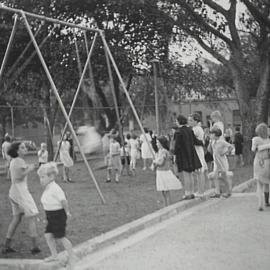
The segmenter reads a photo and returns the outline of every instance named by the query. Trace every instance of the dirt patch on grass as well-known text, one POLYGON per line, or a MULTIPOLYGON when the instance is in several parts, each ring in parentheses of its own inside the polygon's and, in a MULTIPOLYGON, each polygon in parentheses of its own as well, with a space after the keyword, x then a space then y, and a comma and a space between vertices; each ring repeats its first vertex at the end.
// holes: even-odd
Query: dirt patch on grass
MULTIPOLYGON (((100 170, 94 171, 95 176, 106 201, 106 204, 102 204, 92 180, 88 174, 84 163, 80 162, 73 167, 71 176, 75 183, 63 183, 59 176, 58 182, 64 190, 66 194, 71 208, 72 216, 68 224, 67 231, 67 235, 75 246, 76 245, 103 233, 153 212, 163 207, 163 202, 161 194, 156 191, 155 180, 155 173, 149 170, 145 171, 141 170, 141 164, 139 163, 136 177, 126 176, 122 176, 119 183, 105 183, 106 177, 106 170, 100 170)), ((27 221, 25 218, 17 231, 13 241, 13 247, 19 252, 5 256, 0 253, 1 258, 43 258, 49 256, 49 251, 44 239, 43 234, 45 226, 45 218, 40 201, 42 191, 37 174, 34 171, 29 177, 29 188, 40 211, 39 220, 37 223, 39 235, 40 248, 42 249, 42 253, 35 256, 31 255, 30 251, 31 245, 28 233, 27 221)), ((11 183, 1 176, 0 211, 0 230, 1 242, 4 242, 6 231, 11 218, 11 207, 8 200, 8 191, 11 183)), ((241 183, 251 178, 252 174, 252 167, 243 167, 235 170, 234 185, 241 183)), ((182 192, 176 191, 172 192, 172 202, 174 203, 182 199, 182 192)), ((90 161, 91 168, 97 166, 96 161, 90 161)), ((32 157, 28 157, 30 163, 32 157)), ((63 248, 59 246, 59 252, 63 248)))

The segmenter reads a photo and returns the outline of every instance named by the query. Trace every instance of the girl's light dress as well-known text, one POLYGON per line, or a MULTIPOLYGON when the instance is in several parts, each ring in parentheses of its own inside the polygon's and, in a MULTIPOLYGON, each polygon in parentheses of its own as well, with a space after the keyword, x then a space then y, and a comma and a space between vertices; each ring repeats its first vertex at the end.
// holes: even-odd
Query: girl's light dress
POLYGON ((178 178, 174 175, 170 168, 170 157, 169 152, 165 149, 160 149, 156 157, 155 162, 157 168, 156 171, 156 185, 157 191, 162 191, 177 190, 182 189, 182 185, 178 178))
POLYGON ((270 182, 270 158, 269 154, 268 149, 260 151, 258 151, 258 146, 264 145, 270 143, 270 139, 268 138, 264 139, 260 137, 257 136, 252 139, 252 151, 256 152, 253 165, 255 166, 253 168, 254 178, 265 184, 269 184, 270 182))
POLYGON ((121 164, 120 153, 120 144, 117 142, 111 142, 110 145, 109 155, 108 162, 108 168, 111 169, 115 169, 120 171, 122 166, 121 164))
POLYGON ((146 133, 146 139, 143 133, 140 137, 140 141, 142 142, 141 147, 141 154, 143 159, 151 159, 153 158, 151 149, 150 146, 151 148, 151 143, 152 139, 149 133, 146 133), (147 140, 149 142, 150 148, 148 145, 147 140))
POLYGON ((22 177, 22 174, 27 167, 26 163, 25 162, 22 158, 18 157, 11 159, 10 166, 11 186, 9 192, 9 197, 11 202, 13 215, 17 215, 21 213, 24 213, 26 217, 34 216, 38 214, 38 210, 36 205, 31 194, 30 194, 27 183, 27 176, 22 177))
MULTIPOLYGON (((60 160, 66 168, 67 166, 68 168, 73 166, 74 164, 73 160, 70 156, 69 151, 70 147, 70 143, 67 141, 62 141, 60 149, 60 160)), ((59 141, 58 144, 60 143, 59 141)))
MULTIPOLYGON (((199 170, 201 170, 203 172, 207 170, 208 170, 208 168, 207 164, 205 160, 205 155, 203 146, 197 145, 195 145, 195 149, 202 166, 199 170)), ((203 141, 204 141, 204 132, 201 126, 195 126, 192 128, 195 136, 198 140, 203 141)))

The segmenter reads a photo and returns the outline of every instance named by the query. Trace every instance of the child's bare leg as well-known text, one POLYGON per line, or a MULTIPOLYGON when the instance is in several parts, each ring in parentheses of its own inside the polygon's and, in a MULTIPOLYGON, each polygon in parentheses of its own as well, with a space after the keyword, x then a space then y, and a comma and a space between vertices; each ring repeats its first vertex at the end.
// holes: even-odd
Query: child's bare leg
POLYGON ((109 167, 107 170, 107 180, 105 181, 110 182, 111 180, 111 170, 109 167))
POLYGON ((115 181, 118 182, 119 182, 119 170, 117 169, 115 169, 115 181))
POLYGON ((67 181, 66 168, 63 164, 63 180, 66 181, 67 181))
POLYGON ((168 206, 170 204, 171 200, 169 191, 162 191, 162 193, 164 200, 165 206, 168 206))
POLYGON ((184 185, 185 191, 185 195, 188 195, 186 196, 193 194, 194 190, 194 181, 192 173, 187 172, 183 171, 184 185))
POLYGON ((258 210, 260 211, 263 211, 263 185, 258 179, 257 181, 257 187, 258 203, 258 208, 259 206, 258 210))
POLYGON ((204 172, 200 172, 202 171, 198 172, 198 192, 200 195, 204 195, 205 191, 205 177, 204 172))
POLYGON ((51 256, 45 259, 45 261, 51 261, 56 259, 57 257, 57 253, 56 242, 54 236, 50 233, 45 233, 45 237, 46 241, 51 253, 51 256))
POLYGON ((269 201, 269 184, 264 184, 264 194, 265 206, 270 206, 269 201))
POLYGON ((74 269, 74 267, 76 259, 76 255, 74 251, 73 252, 73 248, 71 242, 65 237, 64 237, 60 239, 64 247, 68 254, 68 269, 70 270, 74 269))

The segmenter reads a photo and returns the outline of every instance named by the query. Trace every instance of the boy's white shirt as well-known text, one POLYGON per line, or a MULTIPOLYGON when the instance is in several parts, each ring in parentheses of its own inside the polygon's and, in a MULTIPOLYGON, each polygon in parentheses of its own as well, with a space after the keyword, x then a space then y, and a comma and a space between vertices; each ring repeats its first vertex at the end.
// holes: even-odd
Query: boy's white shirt
POLYGON ((41 197, 41 202, 43 206, 44 210, 49 211, 53 211, 63 209, 62 203, 60 203, 64 200, 66 200, 66 197, 64 192, 60 186, 54 181, 48 183, 45 188, 41 197))

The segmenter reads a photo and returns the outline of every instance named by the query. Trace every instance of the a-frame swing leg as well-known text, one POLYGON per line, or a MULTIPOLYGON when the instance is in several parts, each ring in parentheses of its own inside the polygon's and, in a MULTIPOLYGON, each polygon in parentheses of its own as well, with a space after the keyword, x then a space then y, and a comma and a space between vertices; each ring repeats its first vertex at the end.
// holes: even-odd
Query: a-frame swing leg
POLYGON ((127 157, 125 150, 125 142, 123 133, 123 129, 120 117, 119 108, 115 90, 113 78, 112 71, 110 63, 110 60, 106 49, 104 45, 105 56, 106 58, 108 72, 109 76, 112 93, 113 97, 115 110, 117 118, 117 120, 119 128, 119 133, 124 154, 125 162, 126 166, 128 166, 127 157))
MULTIPOLYGON (((87 71, 87 67, 93 52, 96 41, 97 35, 97 33, 95 33, 91 47, 83 70, 81 75, 80 78, 75 94, 73 98, 72 104, 70 108, 68 116, 70 120, 70 118, 71 116, 74 108, 80 91, 85 75, 86 71, 87 71)), ((54 161, 56 161, 58 157, 61 143, 62 143, 64 136, 65 133, 68 126, 68 123, 66 122, 61 136, 60 143, 57 149, 56 153, 54 157, 54 161)))
POLYGON ((17 26, 17 22, 18 16, 16 13, 14 16, 14 22, 13 27, 9 40, 7 47, 2 63, 0 71, 0 82, 1 84, 1 80, 4 70, 7 60, 10 50, 12 46, 12 44, 15 34, 17 26))
POLYGON ((125 94, 127 98, 132 110, 135 117, 141 130, 142 134, 143 134, 149 148, 150 148, 153 158, 155 158, 155 154, 152 148, 152 147, 147 139, 145 132, 136 110, 131 99, 127 90, 124 82, 116 64, 111 52, 107 43, 104 35, 102 31, 101 34, 100 34, 105 48, 107 52, 113 66, 121 84, 123 88, 125 94))
POLYGON ((92 170, 88 163, 88 162, 80 145, 78 138, 70 120, 63 104, 60 96, 58 92, 55 84, 49 70, 41 52, 35 39, 32 31, 26 17, 25 13, 21 10, 21 14, 24 20, 25 24, 26 27, 35 48, 37 52, 39 58, 46 74, 56 98, 58 101, 60 107, 69 127, 72 134, 78 147, 86 166, 89 173, 94 183, 100 197, 103 203, 105 203, 105 200, 96 180, 92 170))

